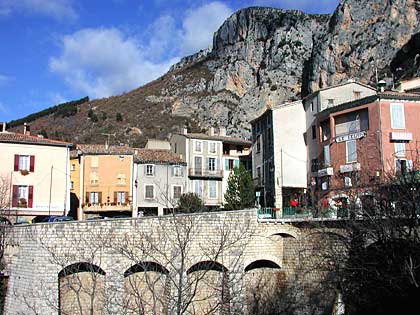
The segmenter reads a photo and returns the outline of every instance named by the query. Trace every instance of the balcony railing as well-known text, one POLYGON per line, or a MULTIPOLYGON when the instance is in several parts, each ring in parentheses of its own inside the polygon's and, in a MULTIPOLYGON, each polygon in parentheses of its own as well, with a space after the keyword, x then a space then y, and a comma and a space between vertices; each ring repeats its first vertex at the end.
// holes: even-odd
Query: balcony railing
POLYGON ((189 171, 189 177, 208 178, 223 178, 223 170, 213 170, 197 168, 190 168, 189 171))
POLYGON ((82 209, 88 211, 110 211, 127 210, 131 210, 131 203, 94 203, 87 203, 82 205, 82 209))

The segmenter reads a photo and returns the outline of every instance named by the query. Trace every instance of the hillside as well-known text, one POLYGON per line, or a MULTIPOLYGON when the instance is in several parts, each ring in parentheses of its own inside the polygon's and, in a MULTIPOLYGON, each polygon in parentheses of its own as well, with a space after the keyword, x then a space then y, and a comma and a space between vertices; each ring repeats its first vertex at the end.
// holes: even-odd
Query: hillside
MULTIPOLYGON (((395 64, 411 67, 416 54, 402 54, 413 36, 420 31, 420 5, 414 0, 342 0, 333 15, 311 15, 296 11, 288 11, 270 8, 254 7, 240 10, 227 19, 214 35, 213 48, 184 58, 162 77, 139 88, 118 96, 91 101, 78 105, 78 111, 71 116, 46 115, 31 122, 32 133, 45 129, 50 137, 57 137, 79 143, 103 142, 107 134, 116 134, 109 140, 143 145, 148 137, 166 139, 182 125, 188 125, 195 130, 219 125, 226 126, 229 134, 247 137, 251 134, 249 122, 265 105, 297 99, 321 87, 342 82, 351 78, 372 84, 375 80, 375 64, 381 76, 391 77, 391 71, 396 71, 395 64)), ((408 71, 405 77, 417 71, 408 71)))

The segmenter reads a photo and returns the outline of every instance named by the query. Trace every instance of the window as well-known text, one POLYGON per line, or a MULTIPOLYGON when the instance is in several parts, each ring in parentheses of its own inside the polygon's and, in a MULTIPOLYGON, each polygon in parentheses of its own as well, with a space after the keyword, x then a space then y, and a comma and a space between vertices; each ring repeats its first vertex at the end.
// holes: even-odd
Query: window
POLYGON ((208 158, 208 170, 211 171, 216 171, 216 158, 208 158))
POLYGON ((195 156, 194 159, 194 174, 197 175, 202 175, 202 157, 200 156, 195 156))
POLYGON ((355 133, 362 131, 369 130, 369 113, 367 109, 362 110, 356 111, 341 115, 335 118, 335 130, 336 136, 338 136, 355 133))
POLYGON ((405 143, 395 143, 395 156, 400 157, 404 157, 405 155, 405 143))
POLYGON ((257 169, 257 177, 260 181, 261 177, 261 167, 257 167, 256 171, 257 169))
POLYGON ((209 142, 209 147, 208 152, 212 154, 216 154, 217 150, 216 151, 217 145, 215 142, 209 142))
POLYGON ((117 177, 117 181, 118 185, 125 185, 126 183, 126 174, 124 173, 118 173, 117 177))
POLYGON ((145 164, 145 175, 148 176, 154 176, 154 165, 147 164, 146 166, 145 164))
POLYGON ((26 204, 29 198, 29 191, 28 186, 18 186, 18 192, 19 204, 26 204))
POLYGON ((71 169, 69 170, 74 171, 76 170, 76 164, 72 163, 71 165, 71 169))
POLYGON ((174 185, 173 188, 172 195, 173 199, 179 199, 181 197, 182 193, 182 186, 180 185, 174 185))
POLYGON ((91 172, 90 175, 90 184, 93 185, 97 185, 99 181, 98 173, 96 172, 91 172))
POLYGON ((316 139, 316 126, 314 125, 312 125, 312 139, 316 139))
POLYGON ((314 110, 314 103, 312 100, 311 105, 311 112, 315 111, 314 110))
POLYGON ((349 140, 351 141, 346 141, 346 163, 358 162, 357 161, 357 144, 356 140, 349 140))
POLYGON ((208 182, 209 190, 208 195, 210 199, 217 199, 217 182, 215 181, 210 181, 208 182))
POLYGON ((91 203, 93 205, 98 204, 100 203, 99 192, 90 192, 89 195, 89 203, 91 203))
POLYGON ((194 182, 194 191, 201 199, 203 195, 203 189, 202 182, 201 180, 197 180, 195 181, 194 182))
POLYGON ((257 136, 256 145, 256 152, 259 153, 260 153, 261 149, 261 135, 259 135, 257 136))
POLYGON ((354 99, 360 99, 361 97, 361 92, 359 91, 353 91, 353 95, 354 99))
POLYGON ((72 180, 70 183, 70 190, 74 190, 74 183, 72 180))
POLYGON ((330 166, 331 164, 330 150, 330 146, 329 145, 325 145, 324 148, 324 162, 325 166, 330 166))
POLYGON ((153 199, 155 198, 154 193, 154 185, 145 185, 145 199, 153 199))
POLYGON ((391 103, 390 105, 391 119, 391 128, 396 129, 404 129, 405 127, 404 108, 404 104, 396 103, 391 103))
POLYGON ((125 204, 126 202, 126 192, 117 192, 117 204, 125 204))
POLYGON ((194 146, 194 151, 200 153, 202 152, 202 142, 200 141, 195 141, 194 146))
POLYGON ((311 171, 313 172, 317 172, 319 168, 318 165, 319 167, 318 163, 318 159, 312 159, 311 162, 311 171))
POLYGON ((173 166, 172 169, 172 175, 175 177, 181 177, 183 173, 182 171, 182 167, 180 166, 173 166))
POLYGON ((413 170, 413 161, 411 160, 405 160, 399 159, 397 160, 396 161, 396 170, 397 174, 405 174, 413 170))
POLYGON ((29 156, 24 155, 20 155, 19 158, 19 170, 25 170, 29 171, 30 165, 30 160, 29 156))
POLYGON ((225 169, 226 171, 230 171, 233 170, 234 167, 239 167, 239 160, 230 159, 226 159, 225 162, 225 169))
POLYGON ((99 161, 97 156, 92 156, 91 159, 91 167, 98 167, 99 165, 99 161))

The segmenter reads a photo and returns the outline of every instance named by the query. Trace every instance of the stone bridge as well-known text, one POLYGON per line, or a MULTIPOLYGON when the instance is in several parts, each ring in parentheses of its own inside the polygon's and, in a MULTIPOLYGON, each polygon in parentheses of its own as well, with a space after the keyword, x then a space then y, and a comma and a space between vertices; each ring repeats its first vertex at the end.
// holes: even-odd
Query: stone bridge
MULTIPOLYGON (((5 314, 199 314, 207 313, 224 314, 241 314, 253 312, 249 301, 281 283, 312 283, 323 275, 313 264, 325 239, 325 227, 310 221, 258 221, 255 210, 244 210, 171 216, 89 221, 81 221, 13 226, 6 231, 5 261, 8 286, 5 304, 5 314)), ((332 220, 327 229, 328 234, 340 238, 339 221, 332 220)))

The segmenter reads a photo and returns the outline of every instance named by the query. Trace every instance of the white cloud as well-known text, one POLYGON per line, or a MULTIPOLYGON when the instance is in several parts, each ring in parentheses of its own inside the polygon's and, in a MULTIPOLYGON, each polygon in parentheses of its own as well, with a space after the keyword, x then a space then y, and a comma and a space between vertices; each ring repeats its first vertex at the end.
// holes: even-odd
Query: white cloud
POLYGON ((50 59, 50 70, 55 73, 63 77, 68 84, 75 89, 83 92, 92 97, 104 97, 124 92, 137 87, 156 78, 164 73, 176 59, 171 59, 158 63, 154 63, 146 59, 140 45, 132 38, 125 36, 119 30, 112 28, 102 28, 100 29, 83 29, 71 35, 65 36, 62 42, 62 51, 61 55, 50 59))
POLYGON ((72 5, 71 0, 0 0, 0 15, 9 15, 15 12, 22 12, 26 14, 39 14, 51 17, 57 20, 74 20, 78 17, 77 13, 72 5))
POLYGON ((211 46, 214 32, 218 29, 225 20, 228 17, 232 14, 232 10, 228 6, 221 2, 216 1, 204 5, 195 9, 188 10, 182 24, 183 31, 181 52, 184 54, 191 54, 208 47, 211 46))
POLYGON ((0 74, 0 87, 7 84, 8 83, 13 80, 13 77, 8 76, 6 75, 0 74))

